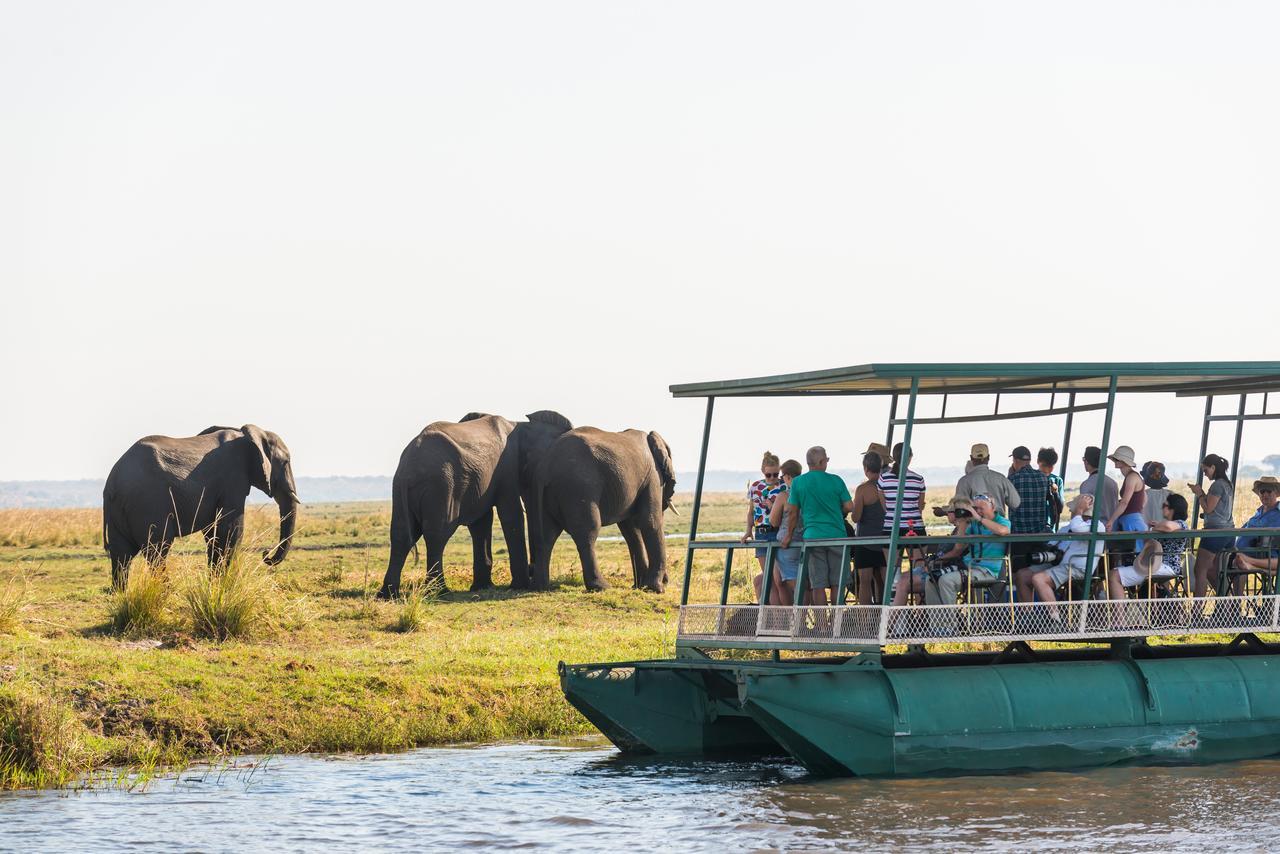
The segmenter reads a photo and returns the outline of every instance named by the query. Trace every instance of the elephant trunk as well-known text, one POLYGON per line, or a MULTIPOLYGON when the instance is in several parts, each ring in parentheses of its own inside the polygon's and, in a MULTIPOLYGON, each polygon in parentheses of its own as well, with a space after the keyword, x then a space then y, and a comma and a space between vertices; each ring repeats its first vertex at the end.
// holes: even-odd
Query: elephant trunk
POLYGON ((289 492, 282 494, 277 498, 280 510, 280 524, 279 541, 275 548, 265 553, 264 558, 267 565, 275 565, 283 561, 287 555, 296 529, 298 501, 295 493, 289 492))

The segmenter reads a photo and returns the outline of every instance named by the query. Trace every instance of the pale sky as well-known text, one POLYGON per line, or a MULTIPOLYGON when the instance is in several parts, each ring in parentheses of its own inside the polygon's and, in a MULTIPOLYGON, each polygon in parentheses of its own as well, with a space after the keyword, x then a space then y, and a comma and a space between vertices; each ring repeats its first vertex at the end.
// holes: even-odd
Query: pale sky
MULTIPOLYGON (((660 430, 683 471, 696 465, 703 404, 669 398, 668 384, 888 361, 1276 359, 1280 214, 1279 6, 1271 3, 746 3, 742 2, 74 3, 0 2, 0 276, 4 383, 0 479, 101 477, 139 436, 254 422, 285 437, 298 475, 391 474, 403 446, 428 422, 482 409, 516 418, 537 408, 557 408, 578 424, 660 430)), ((836 467, 853 467, 867 440, 882 438, 885 401, 735 401, 722 405, 709 456, 712 468, 754 468, 764 447, 790 457, 825 443, 836 467)), ((1134 445, 1140 458, 1192 459, 1198 446, 1200 402, 1131 397, 1118 412, 1115 441, 1134 445)), ((988 441, 995 451, 1060 442, 1058 421, 921 429, 917 465, 960 465, 971 441, 988 441)), ((1280 429, 1262 421, 1248 425, 1243 459, 1280 451, 1280 429)), ((1096 438, 1101 418, 1082 416, 1071 455, 1096 438)), ((1219 427, 1211 447, 1230 454, 1230 428, 1219 427)))

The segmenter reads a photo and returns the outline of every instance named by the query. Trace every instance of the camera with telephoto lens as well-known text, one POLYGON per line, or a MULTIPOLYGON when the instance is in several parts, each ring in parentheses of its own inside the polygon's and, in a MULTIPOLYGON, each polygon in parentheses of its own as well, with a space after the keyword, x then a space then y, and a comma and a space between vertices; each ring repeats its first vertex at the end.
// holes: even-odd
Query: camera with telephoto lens
POLYGON ((972 512, 966 509, 961 508, 954 511, 955 515, 958 519, 965 518, 963 519, 972 518, 973 515, 972 512))
POLYGON ((1026 556, 1030 565, 1045 565, 1056 566, 1061 562, 1064 552, 1060 549, 1051 547, 1044 550, 1030 553, 1026 556))

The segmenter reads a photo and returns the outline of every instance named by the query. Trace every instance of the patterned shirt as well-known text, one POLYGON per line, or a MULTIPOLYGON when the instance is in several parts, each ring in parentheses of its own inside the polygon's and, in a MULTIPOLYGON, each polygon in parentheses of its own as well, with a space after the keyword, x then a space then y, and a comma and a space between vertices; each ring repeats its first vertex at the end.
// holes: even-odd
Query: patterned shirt
MULTIPOLYGON (((902 528, 911 528, 922 535, 925 529, 920 506, 927 488, 922 476, 908 469, 903 482, 903 503, 900 523, 902 528)), ((898 478, 889 467, 880 473, 876 486, 884 493, 884 532, 892 532, 898 489, 898 478)))
MULTIPOLYGON (((1046 475, 1051 487, 1056 487, 1056 493, 1060 506, 1065 507, 1065 492, 1063 479, 1057 473, 1050 473, 1046 475)), ((1047 508, 1047 526, 1046 530, 1052 531, 1057 529, 1061 513, 1061 510, 1055 513, 1055 509, 1053 503, 1048 503, 1047 508)))
POLYGON ((1047 476, 1032 466, 1028 465, 1012 473, 1009 478, 1021 499, 1018 507, 1009 514, 1011 533, 1036 533, 1053 530, 1048 525, 1048 499, 1049 481, 1047 476))
POLYGON ((749 485, 748 496, 751 503, 753 515, 753 527, 764 526, 770 526, 770 509, 767 501, 773 497, 786 492, 786 484, 780 478, 775 486, 770 486, 766 480, 758 480, 749 485))

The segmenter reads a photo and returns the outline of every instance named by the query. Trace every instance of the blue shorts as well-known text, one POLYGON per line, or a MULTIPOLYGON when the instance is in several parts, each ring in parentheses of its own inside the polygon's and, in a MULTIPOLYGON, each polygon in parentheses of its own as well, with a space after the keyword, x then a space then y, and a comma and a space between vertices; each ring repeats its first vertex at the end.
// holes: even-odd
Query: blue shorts
MULTIPOLYGON (((1151 529, 1142 513, 1129 513, 1119 517, 1112 531, 1138 532, 1146 532, 1151 529)), ((1141 551, 1143 547, 1143 541, 1137 538, 1134 542, 1134 551, 1141 551)))
POLYGON ((1199 546, 1201 550, 1215 552, 1221 552, 1229 549, 1233 547, 1235 542, 1235 538, 1231 536, 1226 536, 1222 537, 1202 537, 1199 541, 1199 546))
POLYGON ((783 580, 793 583, 798 577, 802 547, 793 545, 792 547, 776 550, 775 566, 783 580))
MULTIPOLYGON (((776 528, 763 529, 762 527, 757 527, 753 534, 756 540, 770 542, 776 541, 778 532, 776 528)), ((755 548, 755 557, 762 558, 766 556, 768 550, 765 548, 755 548)))

